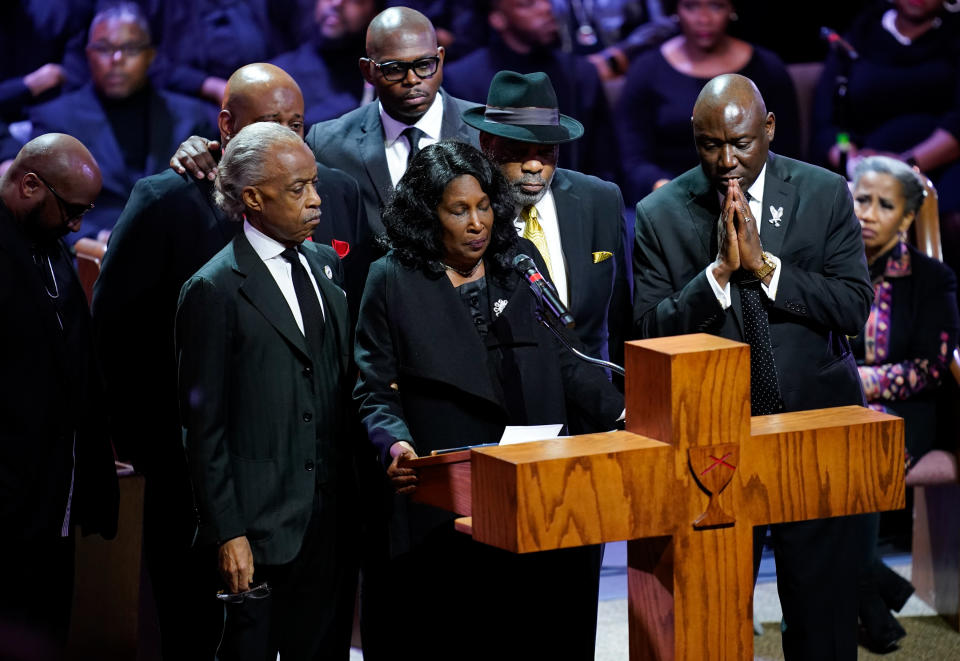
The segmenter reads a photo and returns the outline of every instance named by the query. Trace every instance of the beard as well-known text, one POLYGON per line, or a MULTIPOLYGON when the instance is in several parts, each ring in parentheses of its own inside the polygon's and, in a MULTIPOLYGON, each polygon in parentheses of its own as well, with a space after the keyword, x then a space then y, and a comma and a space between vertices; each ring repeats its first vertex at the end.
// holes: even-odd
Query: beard
POLYGON ((545 179, 539 175, 524 175, 519 179, 511 182, 511 187, 513 191, 515 200, 522 208, 533 205, 540 201, 548 191, 552 181, 553 175, 549 179, 545 179), (528 184, 536 184, 544 186, 536 193, 530 193, 523 190, 522 186, 528 184))

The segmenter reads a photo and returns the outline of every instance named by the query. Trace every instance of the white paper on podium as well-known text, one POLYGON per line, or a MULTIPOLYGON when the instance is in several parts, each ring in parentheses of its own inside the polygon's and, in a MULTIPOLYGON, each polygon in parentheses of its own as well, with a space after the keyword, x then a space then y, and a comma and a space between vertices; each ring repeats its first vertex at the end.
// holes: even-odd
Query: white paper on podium
POLYGON ((500 441, 500 445, 508 445, 547 439, 557 438, 564 424, 549 424, 547 425, 517 426, 506 426, 500 441))

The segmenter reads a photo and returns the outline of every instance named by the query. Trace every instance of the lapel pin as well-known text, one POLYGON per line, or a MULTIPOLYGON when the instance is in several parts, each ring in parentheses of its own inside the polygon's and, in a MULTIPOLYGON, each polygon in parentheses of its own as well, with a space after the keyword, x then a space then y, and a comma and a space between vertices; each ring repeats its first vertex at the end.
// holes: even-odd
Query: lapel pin
POLYGON ((493 304, 493 309, 495 316, 499 317, 507 305, 508 301, 504 299, 499 299, 493 304))
POLYGON ((333 276, 332 268, 328 265, 324 265, 324 273, 328 279, 332 280, 333 276))
POLYGON ((769 208, 771 213, 772 217, 767 220, 776 227, 780 227, 781 225, 783 213, 783 207, 775 208, 772 204, 769 208))

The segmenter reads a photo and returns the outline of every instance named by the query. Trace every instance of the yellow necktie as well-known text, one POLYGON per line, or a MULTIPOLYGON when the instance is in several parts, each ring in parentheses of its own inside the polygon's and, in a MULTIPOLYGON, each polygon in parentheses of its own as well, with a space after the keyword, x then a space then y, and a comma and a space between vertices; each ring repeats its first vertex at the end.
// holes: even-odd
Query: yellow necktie
POLYGON ((539 222, 538 217, 538 213, 535 206, 531 205, 524 208, 521 213, 521 218, 524 222, 523 238, 530 240, 537 248, 543 258, 552 279, 552 267, 546 237, 542 227, 539 222))

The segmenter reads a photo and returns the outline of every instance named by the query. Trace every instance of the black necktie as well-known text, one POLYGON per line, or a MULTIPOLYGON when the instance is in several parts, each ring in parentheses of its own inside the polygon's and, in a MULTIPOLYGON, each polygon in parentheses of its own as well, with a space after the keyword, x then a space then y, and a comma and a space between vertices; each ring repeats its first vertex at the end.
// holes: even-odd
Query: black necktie
POLYGON ((407 167, 409 168, 410 164, 420 149, 419 144, 420 140, 425 134, 423 131, 415 127, 407 127, 402 133, 409 145, 409 151, 407 161, 407 167))
POLYGON ((745 337, 751 348, 750 362, 751 372, 751 415, 766 415, 782 411, 783 406, 770 338, 768 312, 764 303, 765 295, 761 290, 760 280, 740 282, 741 305, 745 337))
POLYGON ((293 285, 300 309, 303 323, 305 337, 312 354, 316 357, 321 347, 324 329, 324 319, 320 302, 306 270, 299 258, 299 251, 295 248, 287 248, 280 255, 291 264, 293 285))

